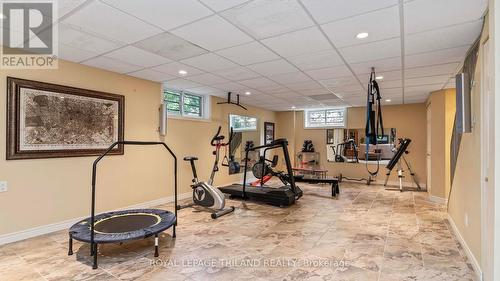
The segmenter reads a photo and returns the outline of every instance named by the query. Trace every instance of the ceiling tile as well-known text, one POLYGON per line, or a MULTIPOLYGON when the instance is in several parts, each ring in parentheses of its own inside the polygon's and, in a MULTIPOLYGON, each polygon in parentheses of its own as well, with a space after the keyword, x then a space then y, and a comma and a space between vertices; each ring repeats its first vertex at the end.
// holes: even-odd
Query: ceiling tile
POLYGON ((398 0, 358 0, 354 1, 350 0, 302 0, 302 2, 313 16, 320 24, 331 21, 342 19, 376 10, 389 7, 398 4, 398 0))
POLYGON ((326 50, 318 52, 301 55, 287 58, 289 61, 302 70, 306 70, 322 68, 340 65, 344 64, 340 57, 335 50, 326 50))
POLYGON ((287 57, 296 56, 309 53, 331 49, 331 46, 327 40, 316 26, 305 29, 262 40, 261 42, 282 56, 287 57))
POLYGON ((417 67, 421 66, 441 64, 457 62, 461 62, 465 56, 466 52, 470 48, 467 46, 461 47, 447 49, 431 52, 425 53, 406 56, 405 61, 405 67, 411 68, 412 67, 417 67))
POLYGON ((288 73, 270 76, 269 78, 272 80, 281 84, 286 84, 290 83, 303 82, 310 81, 312 80, 308 76, 301 72, 291 72, 293 73, 288 73))
POLYGON ((58 18, 60 18, 64 16, 78 7, 83 4, 86 0, 59 0, 57 2, 58 18))
POLYGON ((307 82, 291 83, 290 83, 286 85, 287 87, 288 88, 292 90, 297 91, 316 90, 323 88, 323 86, 319 83, 315 81, 305 81, 307 82))
POLYGON ((412 78, 429 76, 438 75, 454 75, 459 67, 460 63, 456 62, 457 63, 451 63, 436 65, 420 67, 413 68, 409 68, 405 70, 405 77, 408 78, 412 78))
POLYGON ((283 86, 279 85, 275 86, 267 87, 261 87, 260 90, 265 93, 269 94, 273 94, 286 93, 291 91, 291 90, 283 86))
POLYGON ((308 27, 314 25, 313 21, 309 17, 296 0, 275 0, 271 1, 265 0, 258 0, 248 2, 242 5, 223 12, 223 16, 256 38, 261 39, 308 27))
POLYGON ((330 94, 333 92, 325 88, 317 88, 319 89, 314 89, 305 91, 301 91, 300 94, 305 96, 318 95, 330 94))
POLYGON ((278 84, 268 79, 263 77, 258 77, 260 78, 249 79, 247 80, 239 81, 240 84, 253 88, 262 88, 274 86, 278 86, 278 84))
POLYGON ((170 32, 208 50, 213 51, 238 45, 252 41, 252 39, 247 35, 218 15, 212 16, 176 29, 170 32))
POLYGON ((482 26, 482 20, 468 23, 419 33, 409 35, 405 37, 405 52, 407 55, 432 51, 442 49, 470 45, 477 39, 481 32, 482 26))
POLYGON ((278 60, 260 63, 247 66, 250 69, 265 76, 268 76, 280 74, 294 72, 298 71, 299 70, 286 61, 282 59, 278 60))
POLYGON ((329 79, 324 80, 320 80, 319 82, 326 87, 331 88, 340 88, 349 85, 356 84, 360 84, 354 76, 350 76, 348 77, 344 77, 329 79))
POLYGON ((448 81, 452 77, 448 75, 443 75, 441 76, 435 76, 425 77, 415 78, 405 79, 405 86, 411 87, 412 86, 426 85, 433 84, 438 84, 445 85, 448 81))
POLYGON ((203 71, 197 69, 178 62, 171 62, 173 63, 169 63, 151 68, 154 70, 174 76, 181 77, 187 77, 203 73, 203 71), (182 75, 178 74, 179 70, 183 70, 187 71, 187 75, 182 75))
POLYGON ((212 53, 207 53, 209 54, 205 54, 187 59, 181 61, 181 62, 195 67, 208 72, 217 70, 233 68, 239 66, 234 63, 224 58, 212 53))
POLYGON ((116 60, 106 57, 100 56, 102 57, 93 58, 82 63, 89 66, 90 66, 107 70, 119 73, 127 73, 139 70, 139 69, 144 68, 143 67, 116 60))
POLYGON ((186 91, 198 94, 207 95, 212 95, 223 96, 227 94, 226 92, 212 87, 206 86, 201 86, 203 87, 190 88, 186 89, 186 91))
POLYGON ((96 56, 120 47, 123 45, 119 44, 113 41, 107 40, 78 30, 73 28, 68 25, 64 24, 59 24, 59 43, 75 49, 83 51, 93 55, 89 57, 96 56))
POLYGON ((188 77, 187 79, 204 85, 211 85, 224 83, 229 82, 229 81, 225 79, 218 76, 214 75, 210 73, 205 73, 203 74, 197 75, 188 77))
POLYGON ((242 67, 238 66, 238 67, 220 70, 213 71, 213 73, 230 80, 236 81, 249 79, 259 77, 260 75, 244 67, 242 67))
POLYGON ((144 70, 135 71, 137 72, 128 73, 128 75, 148 80, 152 81, 161 82, 168 80, 175 79, 175 77, 167 74, 149 69, 142 69, 144 70))
MULTIPOLYGON (((401 70, 398 70, 394 71, 376 71, 376 76, 379 77, 379 76, 384 77, 381 79, 377 79, 378 82, 383 81, 401 80, 402 78, 402 72, 401 70)), ((367 73, 358 74, 357 76, 361 81, 365 81, 366 79, 367 83, 370 76, 370 72, 365 72, 367 73)))
MULTIPOLYGON (((375 60, 358 63, 350 64, 352 70, 357 74, 370 73, 372 67, 374 67, 377 73, 380 72, 388 71, 401 70, 402 67, 401 62, 401 56, 397 56, 399 57, 387 58, 379 60, 375 60)), ((366 79, 368 82, 369 75, 367 75, 366 79)), ((363 79, 360 80, 364 81, 363 79)))
POLYGON ((391 39, 359 45, 344 48, 340 49, 341 53, 347 61, 348 63, 352 63, 363 62, 401 56, 400 38, 391 39))
POLYGON ((409 86, 405 87, 405 98, 410 96, 423 95, 427 95, 431 92, 434 91, 439 90, 442 88, 443 84, 439 83, 437 84, 426 85, 414 86, 409 86))
POLYGON ((322 80, 339 77, 343 77, 352 75, 351 71, 344 65, 339 65, 341 66, 337 66, 319 69, 311 70, 306 71, 306 73, 316 80, 322 80))
POLYGON ((212 9, 218 12, 227 9, 241 4, 245 2, 248 2, 248 0, 201 0, 204 4, 208 6, 212 9))
POLYGON ((482 17, 487 7, 487 0, 477 0, 473 1, 467 0, 419 0, 405 3, 404 9, 405 17, 405 33, 409 34, 422 31, 430 30, 446 26, 478 20, 482 17))
POLYGON ((98 54, 84 50, 79 49, 74 47, 59 43, 58 54, 58 58, 61 59, 74 62, 81 62, 85 60, 89 59, 98 55, 98 54))
POLYGON ((157 65, 164 64, 170 62, 170 60, 161 56, 148 52, 133 46, 128 46, 121 48, 106 54, 105 56, 114 59, 118 60, 132 64, 141 66, 146 67, 151 67, 157 65))
POLYGON ((373 12, 322 25, 323 29, 335 45, 338 48, 388 39, 398 37, 400 36, 400 32, 399 9, 397 5, 389 8, 375 11, 373 12), (370 35, 364 39, 359 39, 355 36, 364 31, 370 35))
POLYGON ((185 90, 190 88, 194 88, 204 86, 192 81, 190 81, 185 79, 179 78, 177 79, 170 80, 164 83, 165 87, 167 88, 181 90, 185 90))
POLYGON ((184 0, 180 1, 176 0, 143 0, 139 1, 135 0, 101 0, 119 9, 135 16, 143 20, 159 27, 165 31, 210 15, 212 12, 196 0, 184 0))
POLYGON ((208 52, 208 51, 181 38, 169 33, 162 33, 138 42, 133 45, 137 47, 173 60, 179 60, 192 57, 203 54, 208 52))
POLYGON ((399 88, 403 87, 403 85, 402 80, 398 80, 386 81, 385 79, 381 81, 378 81, 381 93, 383 93, 384 89, 399 88))
POLYGON ((239 92, 248 90, 248 87, 235 82, 229 82, 227 83, 217 84, 212 86, 212 87, 223 90, 223 91, 228 92, 239 92))
POLYGON ((86 6, 77 12, 64 19, 63 23, 71 24, 80 28, 84 31, 90 32, 95 34, 99 34, 107 38, 121 42, 128 43, 133 43, 162 32, 162 30, 125 13, 111 7, 101 2, 95 1, 86 6))
POLYGON ((255 41, 250 43, 226 49, 218 51, 216 53, 237 63, 243 65, 247 65, 262 62, 278 59, 279 57, 260 43, 255 41))

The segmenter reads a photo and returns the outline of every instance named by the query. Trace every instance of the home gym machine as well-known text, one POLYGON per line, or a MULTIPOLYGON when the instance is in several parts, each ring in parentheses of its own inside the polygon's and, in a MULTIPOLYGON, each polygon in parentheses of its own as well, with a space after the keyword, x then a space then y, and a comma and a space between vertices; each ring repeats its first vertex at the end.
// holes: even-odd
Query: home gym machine
POLYGON ((378 141, 378 137, 383 135, 384 131, 381 103, 381 99, 380 89, 376 79, 375 67, 372 67, 368 84, 367 101, 366 123, 365 132, 365 141, 366 147, 365 156, 366 164, 365 164, 367 172, 369 173, 369 177, 367 182, 368 186, 372 180, 372 177, 374 177, 378 174, 380 166, 380 160, 377 156, 377 168, 372 172, 368 167, 368 159, 370 159, 369 150, 370 145, 375 145, 377 148, 378 141))
MULTIPOLYGON (((253 175, 258 179, 252 183, 252 186, 262 186, 273 177, 278 177, 283 184, 289 184, 291 180, 290 175, 285 173, 282 171, 275 171, 273 168, 277 166, 278 160, 278 155, 274 155, 273 160, 266 159, 262 157, 259 161, 253 165, 252 170, 253 175)), ((303 182, 313 184, 331 184, 331 196, 337 198, 339 194, 339 179, 332 177, 318 177, 307 175, 294 175, 293 178, 295 182, 303 182)))
MULTIPOLYGON (((195 162, 199 158, 192 156, 188 156, 184 158, 185 161, 189 161, 190 163, 193 175, 192 185, 191 186, 193 190, 193 202, 185 205, 177 205, 177 210, 179 210, 197 205, 210 209, 212 220, 232 212, 235 210, 234 206, 231 206, 225 210, 225 197, 223 193, 213 185, 215 174, 219 169, 218 166, 219 160, 220 148, 228 146, 231 142, 233 138, 233 130, 231 127, 230 137, 228 142, 224 143, 225 136, 220 135, 221 128, 219 125, 217 132, 211 141, 211 144, 214 148, 213 154, 215 159, 210 178, 207 182, 199 181, 194 161, 195 162)), ((226 154, 223 159, 226 159, 226 154)))
POLYGON ((282 207, 288 206, 294 204, 303 194, 301 189, 295 185, 295 181, 293 177, 291 177, 289 182, 283 183, 283 186, 277 187, 258 186, 254 187, 247 185, 248 159, 248 155, 250 151, 263 150, 262 157, 266 158, 266 154, 269 150, 276 149, 282 149, 288 174, 293 174, 292 167, 287 147, 289 142, 285 139, 278 139, 265 145, 251 147, 245 150, 245 165, 243 177, 243 184, 233 184, 228 186, 220 187, 219 188, 222 192, 228 194, 233 198, 239 198, 245 200, 251 200, 263 202, 272 205, 282 207))
POLYGON ((358 150, 355 142, 354 139, 348 139, 347 141, 340 143, 338 143, 335 148, 335 146, 331 146, 332 149, 335 156, 335 162, 336 162, 359 163, 358 154, 358 150), (344 153, 346 149, 352 149, 353 151, 353 155, 349 158, 344 155, 344 153))
POLYGON ((404 177, 403 175, 404 171, 401 162, 404 162, 409 172, 412 177, 413 181, 416 184, 418 192, 422 190, 419 184, 415 174, 412 169, 410 163, 406 160, 405 155, 409 153, 408 148, 412 140, 407 138, 405 139, 399 139, 399 146, 394 155, 386 167, 388 171, 387 170, 384 186, 387 187, 387 183, 391 173, 395 166, 397 166, 397 172, 399 183, 399 191, 402 192, 403 190, 403 185, 402 180, 404 177))

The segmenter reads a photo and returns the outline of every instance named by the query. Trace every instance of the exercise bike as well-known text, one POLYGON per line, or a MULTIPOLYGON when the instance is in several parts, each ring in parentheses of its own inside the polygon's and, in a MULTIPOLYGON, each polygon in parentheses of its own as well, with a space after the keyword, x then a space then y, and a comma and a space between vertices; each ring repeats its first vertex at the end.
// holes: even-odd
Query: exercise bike
MULTIPOLYGON (((179 210, 197 205, 211 209, 211 218, 215 219, 232 212, 235 210, 234 206, 231 206, 225 210, 225 196, 219 189, 213 186, 214 177, 216 172, 219 170, 218 166, 219 160, 220 148, 228 146, 231 142, 233 137, 233 129, 231 128, 229 141, 225 144, 223 141, 225 137, 220 135, 221 127, 220 125, 217 132, 211 141, 211 145, 214 147, 213 155, 215 155, 215 160, 209 180, 207 182, 203 181, 199 181, 195 165, 195 161, 199 158, 192 156, 188 156, 184 158, 184 161, 189 161, 190 163, 193 175, 192 185, 193 191, 193 202, 185 205, 178 205, 176 210, 179 210)), ((227 156, 226 154, 223 160, 223 165, 227 156)))

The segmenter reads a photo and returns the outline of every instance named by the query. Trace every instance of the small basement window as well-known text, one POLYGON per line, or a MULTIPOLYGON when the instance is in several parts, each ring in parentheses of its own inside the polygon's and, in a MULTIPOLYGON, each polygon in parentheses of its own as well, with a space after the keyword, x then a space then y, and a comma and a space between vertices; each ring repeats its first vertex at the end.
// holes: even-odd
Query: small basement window
POLYGON ((333 128, 346 128, 346 112, 347 112, 346 108, 332 108, 330 109, 324 109, 304 110, 304 116, 305 128, 326 128, 324 127, 333 128))
POLYGON ((232 127, 234 131, 238 132, 245 131, 256 131, 257 129, 257 118, 253 117, 237 115, 233 115, 231 114, 229 115, 230 127, 232 127))
POLYGON ((167 109, 169 115, 179 116, 193 118, 208 118, 206 109, 207 107, 208 98, 204 96, 182 91, 166 89, 164 91, 164 101, 166 105, 167 109))

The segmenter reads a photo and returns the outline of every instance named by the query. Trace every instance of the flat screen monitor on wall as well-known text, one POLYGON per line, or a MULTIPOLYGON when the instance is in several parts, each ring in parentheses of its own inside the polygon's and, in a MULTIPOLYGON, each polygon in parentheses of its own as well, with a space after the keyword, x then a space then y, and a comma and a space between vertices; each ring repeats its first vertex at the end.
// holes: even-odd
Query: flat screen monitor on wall
POLYGON ((471 133, 471 109, 470 86, 470 81, 468 75, 465 73, 460 73, 456 75, 456 133, 471 133))

